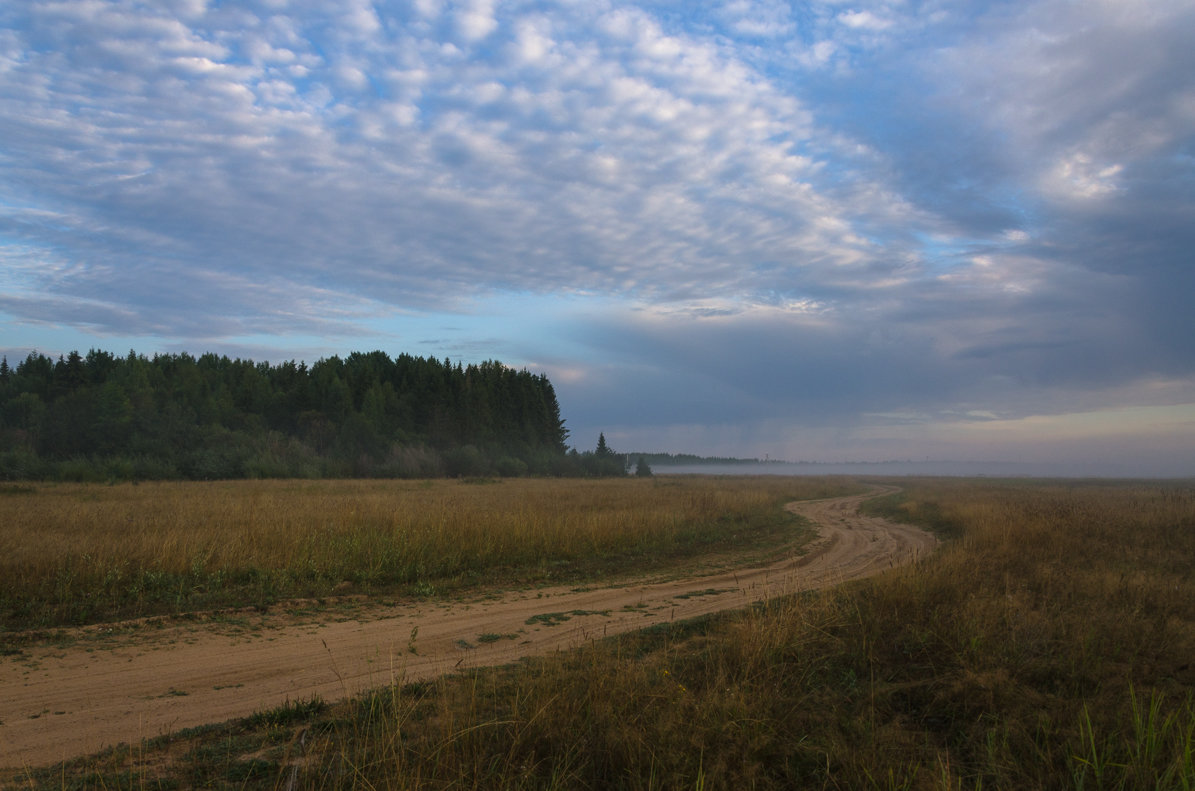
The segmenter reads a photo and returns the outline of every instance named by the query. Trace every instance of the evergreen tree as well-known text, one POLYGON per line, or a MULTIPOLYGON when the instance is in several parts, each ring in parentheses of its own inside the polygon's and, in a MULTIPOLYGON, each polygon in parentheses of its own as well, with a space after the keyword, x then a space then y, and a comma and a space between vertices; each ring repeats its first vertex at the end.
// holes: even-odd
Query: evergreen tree
MULTIPOLYGON (((0 448, 28 448, 19 467, 0 453, 0 478, 57 474, 55 470, 79 470, 82 460, 96 468, 91 477, 111 477, 107 469, 136 470, 134 476, 217 478, 245 475, 443 475, 450 455, 461 472, 497 469, 504 474, 596 474, 566 460, 566 431, 554 390, 545 375, 513 370, 494 360, 473 365, 401 355, 395 359, 380 351, 319 360, 310 367, 290 361, 276 366, 214 354, 160 354, 148 359, 131 350, 124 358, 92 349, 85 358, 76 351, 55 360, 32 351, 15 369, 0 356, 0 448)), ((602 437, 604 458, 614 460, 602 437)))
POLYGON ((600 433, 597 446, 594 451, 583 454, 581 458, 582 468, 586 474, 599 477, 615 477, 624 476, 627 472, 622 458, 607 444, 604 433, 600 433))

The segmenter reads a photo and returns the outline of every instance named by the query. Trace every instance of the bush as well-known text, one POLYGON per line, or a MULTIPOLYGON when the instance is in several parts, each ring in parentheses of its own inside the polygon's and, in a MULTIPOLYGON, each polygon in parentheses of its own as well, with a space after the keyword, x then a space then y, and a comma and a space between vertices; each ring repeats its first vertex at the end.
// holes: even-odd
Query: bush
POLYGON ((497 474, 502 477, 521 477, 527 474, 528 470, 528 465, 520 459, 509 456, 503 456, 496 461, 494 465, 497 474))
POLYGON ((490 466, 489 462, 477 447, 470 445, 451 450, 444 454, 445 473, 450 477, 469 477, 488 475, 490 466))
POLYGON ((395 444, 390 449, 384 462, 378 465, 377 473, 380 477, 395 478, 430 478, 439 477, 444 474, 444 462, 435 450, 419 445, 403 445, 395 444))
POLYGON ((0 480, 23 480, 41 478, 46 474, 46 464, 32 451, 25 448, 16 448, 0 452, 0 480))
POLYGON ((89 483, 102 482, 107 478, 105 472, 101 467, 85 457, 78 456, 56 463, 53 467, 52 477, 57 480, 67 482, 89 483))

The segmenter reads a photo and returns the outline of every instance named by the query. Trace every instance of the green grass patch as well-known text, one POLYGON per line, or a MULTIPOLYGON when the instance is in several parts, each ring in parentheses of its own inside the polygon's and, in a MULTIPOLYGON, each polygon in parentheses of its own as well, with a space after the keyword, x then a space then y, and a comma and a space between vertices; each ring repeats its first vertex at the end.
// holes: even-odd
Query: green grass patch
POLYGON ((514 640, 520 636, 516 633, 507 633, 503 634, 495 633, 484 633, 477 636, 477 642, 481 644, 489 644, 504 640, 514 640))
POLYGON ((600 615, 608 617, 611 614, 609 610, 592 611, 586 610, 573 610, 566 612, 557 612, 538 614, 530 617, 524 622, 528 625, 533 625, 554 626, 567 621, 575 616, 600 615))
POLYGON ((708 588, 702 590, 678 594, 672 598, 686 600, 692 598, 715 595, 719 595, 728 592, 733 592, 735 588, 724 588, 718 589, 712 588, 708 588))
POLYGON ((326 710, 329 706, 317 694, 305 700, 287 701, 275 708, 255 713, 244 719, 240 723, 243 728, 250 730, 273 727, 289 726, 298 723, 310 721, 326 710))

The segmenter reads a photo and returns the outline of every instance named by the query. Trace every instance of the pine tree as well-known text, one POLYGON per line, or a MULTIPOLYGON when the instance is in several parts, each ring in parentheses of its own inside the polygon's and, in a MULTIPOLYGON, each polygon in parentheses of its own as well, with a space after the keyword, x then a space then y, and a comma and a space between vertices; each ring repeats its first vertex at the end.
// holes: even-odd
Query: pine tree
POLYGON ((567 435, 554 390, 546 377, 508 368, 495 360, 473 365, 402 355, 394 361, 382 350, 324 359, 309 366, 291 361, 276 366, 217 355, 157 354, 150 360, 132 350, 123 358, 92 349, 84 359, 77 351, 56 360, 33 352, 14 367, 0 354, 0 448, 19 440, 50 465, 85 456, 103 464, 120 453, 148 460, 157 476, 227 477, 245 474, 297 474, 374 475, 400 472, 390 461, 411 448, 427 461, 409 469, 432 475, 440 471, 441 457, 470 446, 487 469, 502 460, 506 470, 564 474, 623 474, 621 459, 600 438, 600 463, 584 470, 565 460, 567 435))

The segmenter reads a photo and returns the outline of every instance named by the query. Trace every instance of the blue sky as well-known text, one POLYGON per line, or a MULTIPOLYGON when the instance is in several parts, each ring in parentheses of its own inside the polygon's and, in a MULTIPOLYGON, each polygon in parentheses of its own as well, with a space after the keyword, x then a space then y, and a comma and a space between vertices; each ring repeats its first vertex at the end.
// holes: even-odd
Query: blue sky
POLYGON ((814 460, 955 459, 1097 464, 1150 474, 1195 474, 1195 7, 1189 2, 1115 0, 969 3, 728 0, 724 2, 259 0, 31 1, 0 5, 0 350, 14 363, 30 351, 215 352, 273 362, 376 349, 526 367, 551 377, 576 446, 592 447, 600 430, 615 448, 814 460))

